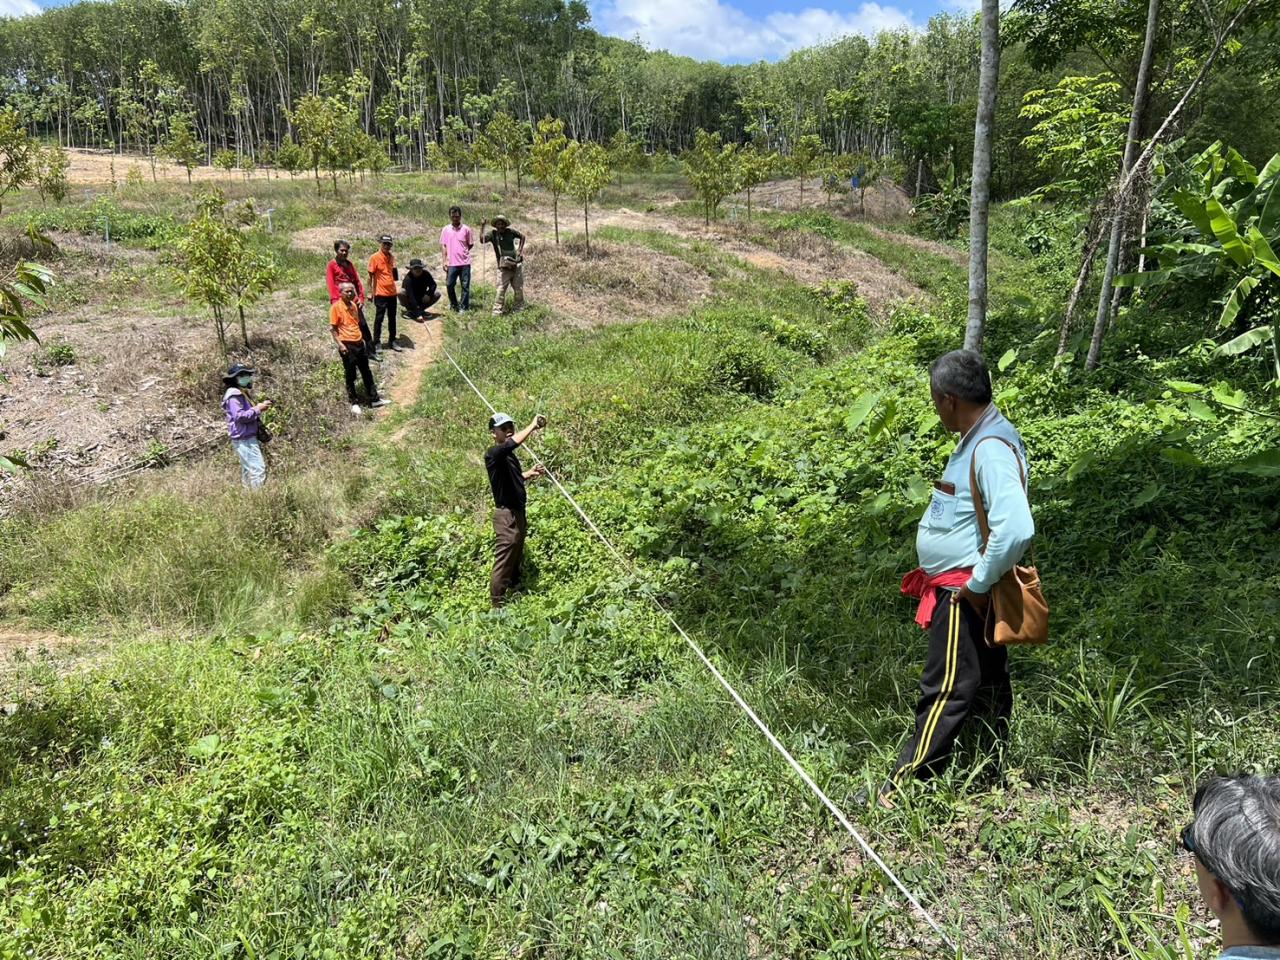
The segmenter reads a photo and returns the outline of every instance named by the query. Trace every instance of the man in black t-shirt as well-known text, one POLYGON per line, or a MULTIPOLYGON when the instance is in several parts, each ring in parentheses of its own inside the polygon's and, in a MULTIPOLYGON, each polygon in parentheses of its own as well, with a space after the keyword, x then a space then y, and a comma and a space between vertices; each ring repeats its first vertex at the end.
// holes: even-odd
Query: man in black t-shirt
POLYGON ((496 413, 489 419, 489 428, 495 444, 485 452, 485 462, 495 503, 494 526, 496 544, 494 565, 491 577, 491 603, 494 608, 502 606, 507 590, 519 586, 521 566, 527 529, 525 483, 544 474, 546 469, 540 464, 524 472, 515 450, 535 432, 546 426, 546 418, 539 414, 528 427, 516 432, 514 420, 508 414, 496 413))
POLYGON ((421 259, 415 258, 410 260, 408 273, 404 277, 400 294, 400 300, 405 316, 420 322, 426 317, 428 309, 440 299, 436 281, 421 259))

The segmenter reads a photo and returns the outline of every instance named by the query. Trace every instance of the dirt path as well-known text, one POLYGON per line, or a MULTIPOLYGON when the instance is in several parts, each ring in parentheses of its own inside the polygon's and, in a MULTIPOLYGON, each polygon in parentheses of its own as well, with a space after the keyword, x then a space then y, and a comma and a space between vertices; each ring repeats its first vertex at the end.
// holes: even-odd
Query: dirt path
MULTIPOLYGON (((410 320, 405 322, 410 332, 401 335, 400 339, 403 351, 395 355, 397 360, 389 386, 384 392, 394 405, 383 409, 384 413, 390 413, 401 407, 411 406, 416 398, 423 374, 441 355, 442 339, 444 335, 442 313, 429 312, 427 321, 420 324, 410 320)), ((400 440, 406 435, 407 425, 393 434, 393 440, 400 440)))
POLYGON ((88 641, 42 630, 25 630, 10 626, 0 627, 0 719, 16 712, 29 686, 26 682, 14 685, 17 675, 28 665, 36 661, 53 668, 56 674, 63 675, 95 660, 97 655, 88 641))

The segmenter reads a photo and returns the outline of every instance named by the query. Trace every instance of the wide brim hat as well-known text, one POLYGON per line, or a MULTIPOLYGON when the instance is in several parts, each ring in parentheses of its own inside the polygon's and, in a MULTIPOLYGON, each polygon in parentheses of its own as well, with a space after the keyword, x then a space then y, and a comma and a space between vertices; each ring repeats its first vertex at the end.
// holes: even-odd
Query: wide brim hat
POLYGON ((222 378, 222 382, 229 385, 234 383, 238 377, 244 374, 254 375, 255 370, 252 368, 238 363, 231 365, 228 369, 226 374, 222 378))
POLYGON ((493 218, 492 222, 495 226, 501 223, 506 226, 510 226, 511 220, 504 215, 499 214, 493 218))

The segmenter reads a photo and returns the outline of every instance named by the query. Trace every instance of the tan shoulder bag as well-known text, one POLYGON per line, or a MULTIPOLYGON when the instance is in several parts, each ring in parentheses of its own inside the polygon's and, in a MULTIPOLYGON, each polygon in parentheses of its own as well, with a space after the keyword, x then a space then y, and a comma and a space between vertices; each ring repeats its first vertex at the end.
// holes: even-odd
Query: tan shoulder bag
MULTIPOLYGON (((1019 644, 1043 644, 1047 642, 1049 609, 1043 594, 1039 575, 1035 566, 1016 565, 1001 577, 991 589, 984 634, 987 644, 993 648, 1019 644)), ((984 553, 990 536, 989 522, 976 475, 977 446, 982 442, 994 439, 1006 444, 1015 454, 1024 491, 1027 485, 1021 458, 1012 444, 1000 437, 986 437, 976 443, 970 463, 970 489, 982 537, 984 553)))

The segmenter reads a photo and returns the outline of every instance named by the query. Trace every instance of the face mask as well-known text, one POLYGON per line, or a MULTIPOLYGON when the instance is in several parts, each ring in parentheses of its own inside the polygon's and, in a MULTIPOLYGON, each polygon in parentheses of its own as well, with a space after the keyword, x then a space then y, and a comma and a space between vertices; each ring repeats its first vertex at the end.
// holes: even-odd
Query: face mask
POLYGON ((237 378, 237 384, 241 387, 246 389, 252 387, 252 377, 242 375, 237 378))

